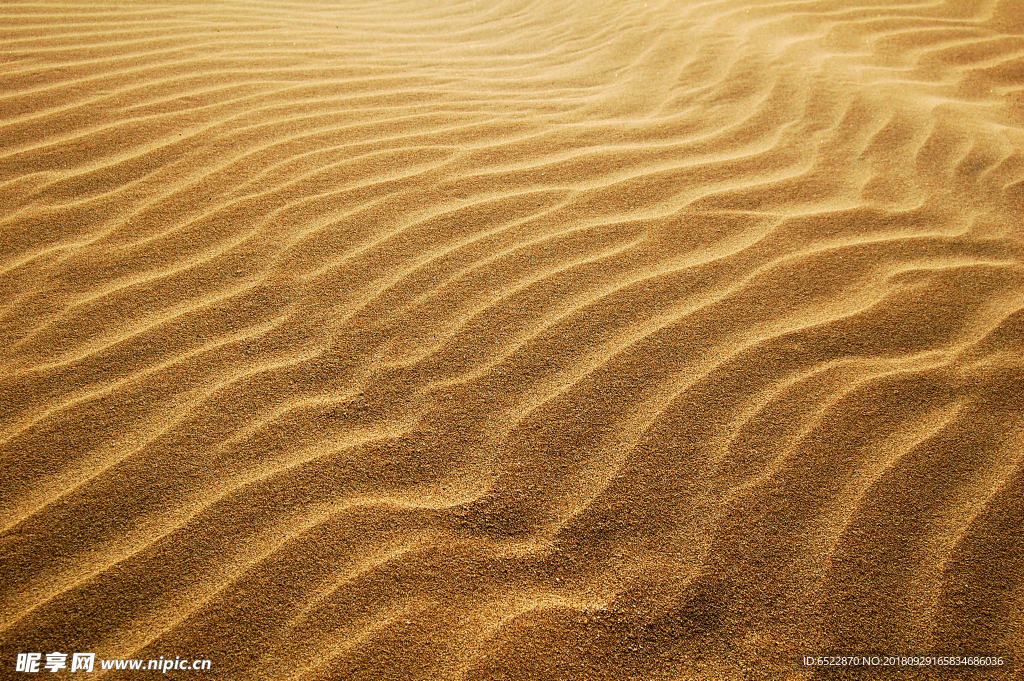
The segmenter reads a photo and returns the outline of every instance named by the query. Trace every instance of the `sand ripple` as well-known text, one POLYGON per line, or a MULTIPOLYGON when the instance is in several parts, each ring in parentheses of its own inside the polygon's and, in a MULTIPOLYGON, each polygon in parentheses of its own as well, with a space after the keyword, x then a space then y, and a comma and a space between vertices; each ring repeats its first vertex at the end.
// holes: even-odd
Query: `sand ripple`
POLYGON ((791 656, 826 651, 1013 653, 1024 663, 1024 440, 1024 14, 1016 1, 579 2, 510 0, 493 3, 4 3, 0 21, 0 640, 5 669, 16 651, 94 651, 101 657, 208 656, 217 678, 386 679, 780 678, 797 675, 791 656))

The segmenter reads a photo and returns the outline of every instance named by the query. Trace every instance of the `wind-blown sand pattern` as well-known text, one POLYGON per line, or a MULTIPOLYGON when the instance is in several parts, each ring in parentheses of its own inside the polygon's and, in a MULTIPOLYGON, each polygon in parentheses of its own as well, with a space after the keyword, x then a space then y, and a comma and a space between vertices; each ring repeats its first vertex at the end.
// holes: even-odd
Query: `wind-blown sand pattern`
MULTIPOLYGON (((1024 655, 1024 12, 1017 0, 718 2, 507 2, 270 3, 4 2, 0 11, 0 643, 8 672, 18 651, 95 652, 99 658, 211 658, 214 670, 183 679, 595 679, 810 678, 792 658, 829 651, 1024 655)), ((959 678, 962 670, 927 669, 924 676, 959 678)))

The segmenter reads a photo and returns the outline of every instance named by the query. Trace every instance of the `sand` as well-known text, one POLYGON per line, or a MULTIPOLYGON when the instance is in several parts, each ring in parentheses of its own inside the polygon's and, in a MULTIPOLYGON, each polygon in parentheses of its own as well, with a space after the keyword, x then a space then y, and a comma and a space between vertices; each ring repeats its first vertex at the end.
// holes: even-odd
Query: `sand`
MULTIPOLYGON (((793 658, 835 652, 998 654, 1024 661, 1024 11, 1017 0, 624 1, 205 2, 4 2, 0 14, 0 677, 11 678, 18 652, 93 652, 101 658, 210 658, 210 672, 172 672, 168 677, 234 679, 798 679, 836 675, 799 666, 793 658)), ((964 669, 930 667, 919 678, 963 678, 964 669)), ((152 678, 154 672, 123 672, 103 678, 152 678)))

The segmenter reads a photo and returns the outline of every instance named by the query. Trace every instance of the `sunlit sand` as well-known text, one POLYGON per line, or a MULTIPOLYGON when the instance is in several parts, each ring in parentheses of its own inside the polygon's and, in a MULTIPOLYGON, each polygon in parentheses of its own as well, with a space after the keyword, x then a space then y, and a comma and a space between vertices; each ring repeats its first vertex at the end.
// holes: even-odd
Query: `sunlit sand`
POLYGON ((628 2, 293 2, 7 2, 0 6, 0 661, 9 672, 18 652, 91 651, 99 658, 208 657, 214 667, 195 679, 808 679, 797 657, 835 652, 1002 654, 1024 661, 1024 476, 1024 11, 1017 1, 628 2))

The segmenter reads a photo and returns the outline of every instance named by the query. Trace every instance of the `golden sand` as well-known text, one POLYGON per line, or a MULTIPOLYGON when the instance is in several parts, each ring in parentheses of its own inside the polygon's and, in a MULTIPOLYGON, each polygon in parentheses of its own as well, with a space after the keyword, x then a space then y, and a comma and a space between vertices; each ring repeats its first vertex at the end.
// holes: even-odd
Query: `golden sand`
MULTIPOLYGON (((209 657, 213 670, 176 678, 465 680, 810 678, 793 657, 831 651, 1024 655, 1024 9, 1018 0, 626 1, 178 2, 3 2, 0 17, 0 677, 10 678, 18 652, 95 652, 98 658, 209 657)), ((963 669, 916 670, 927 678, 962 678, 963 669)))

